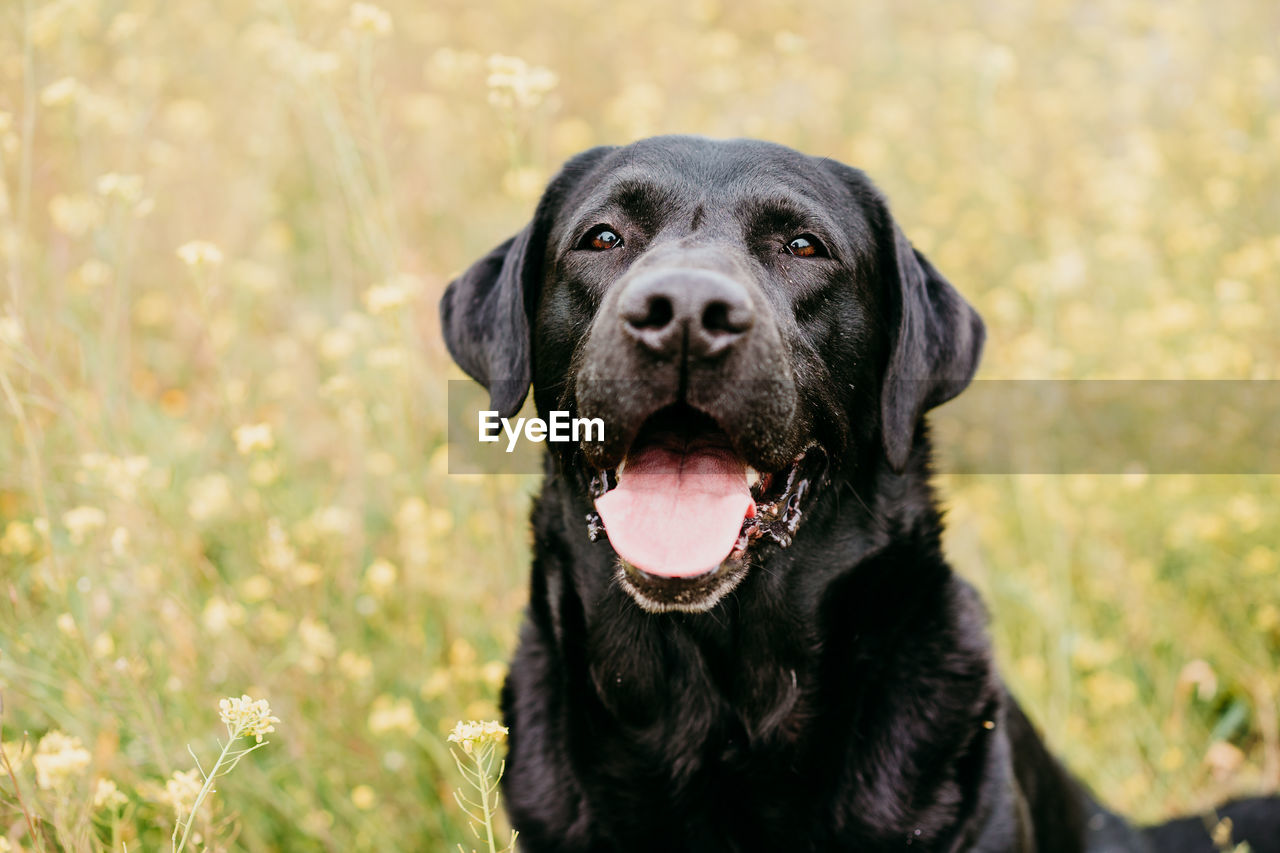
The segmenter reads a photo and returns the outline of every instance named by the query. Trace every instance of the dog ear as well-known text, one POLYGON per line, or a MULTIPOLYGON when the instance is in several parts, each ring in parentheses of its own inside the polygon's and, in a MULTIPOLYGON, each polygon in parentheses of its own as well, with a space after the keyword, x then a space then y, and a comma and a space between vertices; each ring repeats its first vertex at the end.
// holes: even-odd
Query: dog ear
POLYGON ((978 365, 985 338, 985 327, 979 315, 921 253, 914 249, 898 227, 891 222, 895 271, 891 274, 890 291, 900 295, 896 326, 891 333, 891 349, 881 393, 882 439, 887 458, 896 471, 904 470, 909 457, 917 425, 925 412, 955 397, 969 384, 978 365))
POLYGON ((542 285, 547 240, 554 218, 564 201, 581 179, 611 147, 598 147, 579 154, 565 164, 543 193, 530 223, 518 233, 495 248, 448 285, 439 305, 444 340, 452 357, 465 372, 489 390, 491 406, 503 417, 512 417, 523 405, 532 378, 531 327, 542 285))

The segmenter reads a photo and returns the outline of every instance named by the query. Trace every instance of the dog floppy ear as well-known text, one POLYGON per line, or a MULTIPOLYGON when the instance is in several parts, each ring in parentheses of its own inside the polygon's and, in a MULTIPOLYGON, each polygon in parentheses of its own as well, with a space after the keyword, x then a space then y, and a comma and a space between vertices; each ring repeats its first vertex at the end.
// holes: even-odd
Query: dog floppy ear
POLYGON ((448 285, 440 304, 441 321, 446 347, 461 368, 490 391, 490 405, 504 417, 512 417, 525 402, 532 376, 531 326, 541 289, 547 241, 554 216, 572 189, 609 148, 594 148, 572 158, 548 185, 528 226, 495 248, 448 285))
POLYGON ((921 253, 914 249, 898 227, 892 224, 894 269, 889 289, 900 296, 896 327, 891 332, 891 349, 881 393, 882 439, 887 458, 895 470, 900 471, 906 466, 920 419, 929 410, 955 397, 969 384, 977 368, 985 338, 985 327, 979 315, 921 253))

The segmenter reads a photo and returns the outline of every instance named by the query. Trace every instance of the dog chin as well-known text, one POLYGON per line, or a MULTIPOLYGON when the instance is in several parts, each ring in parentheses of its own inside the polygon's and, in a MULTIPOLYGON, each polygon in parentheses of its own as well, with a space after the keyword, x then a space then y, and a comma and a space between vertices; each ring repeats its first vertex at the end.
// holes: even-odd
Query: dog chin
POLYGON ((727 557, 714 571, 691 578, 670 578, 651 575, 619 558, 615 577, 619 585, 639 607, 650 613, 667 613, 671 612, 702 613, 709 611, 740 584, 747 574, 749 559, 746 554, 727 557))

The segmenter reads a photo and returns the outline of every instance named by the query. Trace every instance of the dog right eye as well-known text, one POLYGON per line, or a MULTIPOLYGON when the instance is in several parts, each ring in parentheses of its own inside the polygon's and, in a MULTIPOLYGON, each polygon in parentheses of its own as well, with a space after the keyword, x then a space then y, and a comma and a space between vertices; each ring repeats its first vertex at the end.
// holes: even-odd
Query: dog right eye
POLYGON ((624 245, 622 237, 608 225, 598 225, 586 233, 577 248, 596 251, 604 251, 620 247, 624 245))
POLYGON ((808 258, 813 257, 829 257, 825 247, 817 237, 811 234, 806 233, 797 236, 790 240, 784 247, 784 251, 788 254, 798 257, 808 258))

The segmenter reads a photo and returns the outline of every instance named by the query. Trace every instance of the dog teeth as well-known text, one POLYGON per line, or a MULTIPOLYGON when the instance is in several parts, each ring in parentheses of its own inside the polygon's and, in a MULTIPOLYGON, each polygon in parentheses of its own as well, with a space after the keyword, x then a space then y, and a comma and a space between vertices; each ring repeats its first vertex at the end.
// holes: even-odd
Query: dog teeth
POLYGON ((748 487, 751 488, 761 481, 761 476, 757 470, 750 466, 746 467, 746 479, 748 487))

